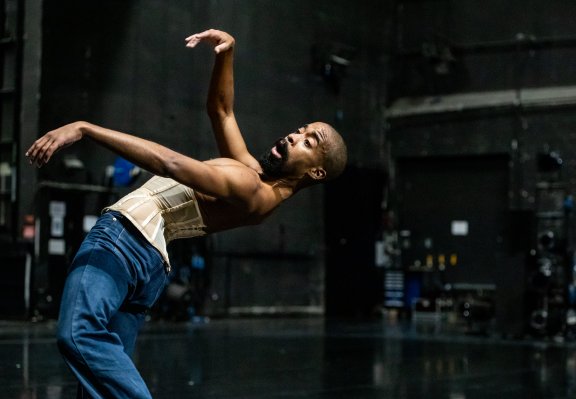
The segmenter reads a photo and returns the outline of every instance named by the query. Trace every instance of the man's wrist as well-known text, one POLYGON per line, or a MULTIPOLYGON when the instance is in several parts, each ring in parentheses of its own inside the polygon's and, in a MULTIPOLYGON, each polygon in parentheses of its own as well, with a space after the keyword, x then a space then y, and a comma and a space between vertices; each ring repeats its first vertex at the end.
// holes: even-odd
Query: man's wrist
POLYGON ((81 137, 88 136, 90 131, 90 126, 92 125, 85 121, 77 121, 73 123, 73 129, 79 132, 81 136, 81 137))

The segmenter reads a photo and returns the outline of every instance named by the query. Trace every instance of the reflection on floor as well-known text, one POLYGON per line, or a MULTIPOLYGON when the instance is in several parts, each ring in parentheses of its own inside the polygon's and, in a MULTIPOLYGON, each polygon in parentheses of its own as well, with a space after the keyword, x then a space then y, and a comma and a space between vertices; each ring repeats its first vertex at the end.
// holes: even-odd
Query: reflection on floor
MULTIPOLYGON (((290 398, 357 399, 372 398, 483 399, 576 398, 576 343, 507 340, 491 337, 475 337, 443 331, 433 324, 395 324, 388 322, 326 322, 321 319, 237 319, 212 321, 203 325, 150 322, 141 334, 135 360, 156 399, 198 398, 223 399, 290 398)), ((29 323, 0 322, 0 398, 62 399, 75 397, 76 383, 55 349, 54 323, 29 323)))

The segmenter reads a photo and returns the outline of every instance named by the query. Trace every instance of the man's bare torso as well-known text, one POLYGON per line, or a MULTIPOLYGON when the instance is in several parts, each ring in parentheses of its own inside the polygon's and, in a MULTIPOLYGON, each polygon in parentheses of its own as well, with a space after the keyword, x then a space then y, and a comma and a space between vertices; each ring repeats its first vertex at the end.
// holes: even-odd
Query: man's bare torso
POLYGON ((227 173, 239 173, 248 176, 246 180, 253 184, 253 194, 250 198, 229 200, 218 198, 196 191, 196 196, 203 219, 206 226, 206 233, 212 233, 235 228, 246 225, 253 225, 261 223, 283 200, 270 182, 266 182, 262 180, 260 175, 253 169, 235 160, 224 158, 216 158, 204 162, 216 167, 227 169, 227 173))

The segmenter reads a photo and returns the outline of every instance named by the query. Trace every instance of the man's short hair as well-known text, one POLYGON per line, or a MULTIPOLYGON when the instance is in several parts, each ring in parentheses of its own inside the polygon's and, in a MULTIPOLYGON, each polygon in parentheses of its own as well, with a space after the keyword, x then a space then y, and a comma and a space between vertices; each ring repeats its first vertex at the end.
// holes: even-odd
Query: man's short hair
POLYGON ((326 172, 326 181, 329 181, 339 176, 344 170, 347 163, 347 147, 341 135, 331 126, 327 124, 327 126, 330 131, 329 140, 323 166, 326 172))

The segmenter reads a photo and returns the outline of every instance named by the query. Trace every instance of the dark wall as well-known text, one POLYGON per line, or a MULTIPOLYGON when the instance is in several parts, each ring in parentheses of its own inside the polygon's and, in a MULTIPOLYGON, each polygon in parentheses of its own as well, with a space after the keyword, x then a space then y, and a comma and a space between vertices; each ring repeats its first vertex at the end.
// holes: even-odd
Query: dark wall
MULTIPOLYGON (((576 4, 563 1, 485 1, 480 9, 473 2, 431 0, 427 1, 398 1, 395 6, 395 22, 389 90, 387 100, 391 104, 400 97, 444 95, 505 90, 574 85, 576 81, 571 66, 576 55, 576 28, 572 22, 576 12, 576 4)), ((530 208, 534 206, 533 187, 540 177, 537 172, 537 157, 540 152, 559 150, 564 162, 562 179, 575 186, 576 153, 573 149, 576 144, 574 108, 551 107, 537 111, 524 109, 520 102, 517 107, 472 113, 460 112, 390 121, 388 138, 393 147, 394 156, 408 156, 482 154, 510 154, 513 167, 511 200, 513 207, 530 208)))
POLYGON ((341 178, 327 184, 326 188, 325 215, 325 231, 327 247, 326 264, 325 314, 327 318, 339 319, 344 318, 371 318, 377 315, 383 296, 383 270, 375 267, 375 256, 374 243, 381 231, 383 217, 381 210, 386 177, 382 170, 369 169, 350 166, 341 178))
MULTIPOLYGON (((169 0, 79 2, 44 0, 43 66, 41 98, 41 132, 80 119, 145 137, 201 159, 217 156, 204 106, 214 53, 206 46, 192 50, 184 48, 184 39, 187 35, 213 27, 228 31, 235 36, 236 116, 251 150, 256 154, 266 149, 274 139, 309 121, 322 120, 333 124, 349 143, 351 164, 379 167, 382 163, 381 108, 385 97, 387 58, 385 51, 390 36, 391 2, 329 0, 313 1, 300 0, 279 2, 268 0, 235 1, 169 0), (347 67, 329 60, 333 54, 350 61, 347 67)), ((323 301, 323 189, 316 187, 300 193, 263 225, 221 234, 212 239, 210 245, 216 257, 214 287, 222 287, 215 297, 227 295, 228 279, 240 279, 243 287, 258 286, 262 291, 255 295, 242 296, 236 304, 227 298, 228 306, 271 305, 304 305, 321 306, 323 301), (303 292, 275 300, 277 285, 267 283, 281 274, 294 287, 302 287, 303 292), (253 264, 230 275, 225 272, 234 254, 241 254, 241 264, 253 264), (263 254, 281 254, 282 263, 266 258, 263 254), (265 270, 280 264, 277 274, 265 270)), ((106 166, 113 162, 115 156, 89 142, 81 142, 64 153, 76 153, 85 163, 92 183, 101 184, 106 166)), ((43 172, 45 178, 57 177, 54 165, 43 172)))
MULTIPOLYGON (((211 2, 182 0, 127 2, 109 0, 95 4, 46 0, 44 4, 44 36, 42 110, 42 128, 51 128, 75 119, 84 118, 116 128, 129 130, 202 157, 213 156, 215 151, 204 110, 204 103, 213 54, 206 48, 191 50, 184 48, 184 38, 191 33, 214 27, 229 31, 236 37, 236 113, 247 140, 255 150, 263 150, 271 140, 306 121, 321 119, 335 124, 349 140, 353 136, 365 143, 376 143, 379 139, 379 105, 384 93, 386 57, 384 51, 389 35, 389 6, 365 1, 352 4, 345 1, 306 2, 235 1, 211 2), (344 54, 353 61, 333 79, 320 74, 330 54, 344 54), (334 90, 333 80, 339 80, 339 93, 334 90)), ((364 151, 365 146, 355 144, 351 149, 353 162, 379 163, 378 151, 364 151)))
POLYGON ((575 83, 576 79, 570 66, 576 54, 576 29, 573 23, 576 7, 572 2, 560 0, 545 1, 535 0, 483 1, 481 7, 477 2, 469 0, 460 1, 442 0, 406 1, 398 0, 395 9, 394 58, 396 65, 391 81, 393 94, 389 99, 404 95, 440 94, 452 92, 497 90, 522 87, 555 86, 575 83))
MULTIPOLYGON (((487 283, 495 286, 496 319, 500 331, 510 333, 522 332, 527 323, 526 314, 532 310, 527 297, 534 294, 529 275, 534 272, 528 252, 542 256, 542 250, 536 241, 542 225, 538 199, 543 189, 539 182, 555 182, 564 192, 558 195, 555 210, 561 223, 569 223, 562 200, 576 190, 576 120, 574 103, 552 104, 537 109, 525 107, 520 92, 526 89, 574 86, 576 82, 572 69, 576 53, 575 3, 563 1, 484 1, 480 4, 472 1, 424 0, 425 1, 396 1, 387 100, 388 111, 403 102, 406 110, 423 98, 429 99, 431 104, 461 104, 463 110, 452 109, 403 117, 391 116, 386 122, 386 143, 391 155, 392 208, 399 213, 398 229, 411 239, 402 239, 405 250, 402 256, 406 271, 412 267, 421 276, 434 274, 418 266, 426 260, 423 254, 415 255, 418 247, 433 242, 419 239, 414 232, 432 222, 438 226, 429 237, 440 240, 446 231, 445 208, 452 210, 468 207, 461 218, 486 229, 491 228, 500 233, 479 230, 481 240, 468 250, 468 254, 484 260, 484 267, 476 267, 462 255, 458 257, 458 265, 439 274, 449 275, 458 269, 458 283, 487 283), (503 107, 467 108, 472 94, 505 91, 516 94, 516 102, 503 107), (466 171, 461 162, 471 163, 475 159, 505 159, 507 163, 500 163, 499 178, 491 178, 489 167, 477 167, 478 178, 463 181, 461 175, 466 171), (556 152, 562 160, 560 171, 545 171, 539 163, 540 155, 556 152), (498 204, 494 203, 496 193, 486 188, 485 179, 508 189, 498 191, 498 204), (427 165, 436 161, 444 164, 440 175, 428 177, 436 171, 427 165), (453 190, 472 181, 478 183, 457 194, 453 190), (438 186, 439 182, 453 181, 448 190, 438 186), (500 248, 486 248, 496 237, 500 248), (487 210, 497 210, 501 217, 493 218, 487 210), (414 201, 410 204, 403 200, 412 192, 414 201), (445 195, 456 197, 457 204, 451 204, 445 195), (486 261, 484 250, 494 257, 494 261, 486 261), (406 162, 411 168, 412 175, 406 175, 406 162)), ((451 240, 466 238, 457 245, 463 252, 475 233, 470 222, 470 233, 464 238, 452 233, 451 240)), ((563 241, 561 267, 569 264, 567 253, 572 243, 563 241)), ((564 287, 571 283, 571 278, 555 272, 564 287)), ((436 256, 436 248, 425 246, 427 252, 436 256)))
MULTIPOLYGON (((558 149, 564 162, 561 178, 572 192, 576 184, 576 128, 573 108, 549 108, 535 112, 520 108, 475 113, 456 113, 382 121, 382 110, 402 96, 430 96, 576 84, 572 68, 576 48, 575 3, 563 0, 541 1, 533 0, 483 1, 481 5, 470 0, 309 1, 235 0, 164 0, 79 2, 68 0, 43 0, 42 88, 40 95, 40 133, 79 118, 136 134, 202 159, 217 156, 204 106, 213 55, 206 46, 193 50, 184 48, 184 36, 211 27, 227 30, 236 37, 236 116, 252 151, 259 154, 272 140, 308 120, 326 120, 340 130, 349 143, 350 163, 358 170, 381 170, 391 156, 391 196, 385 203, 394 203, 394 159, 437 157, 504 156, 510 160, 508 203, 511 210, 531 210, 535 208, 538 153, 558 149), (350 61, 347 66, 329 61, 332 54, 350 61)), ((235 296, 239 306, 274 304, 276 285, 265 283, 276 277, 265 268, 277 266, 291 287, 305 286, 304 292, 275 302, 286 305, 322 304, 325 254, 324 189, 317 187, 299 194, 263 225, 221 234, 211 239, 215 274, 227 277, 213 282, 219 294, 235 296), (242 287, 259 287, 253 295, 230 290, 231 279, 241 280, 242 287), (222 272, 228 267, 236 267, 234 276, 222 272)), ((92 183, 102 183, 105 167, 113 162, 115 156, 84 141, 69 150, 85 162, 92 183)), ((56 164, 42 172, 41 177, 52 178, 58 170, 56 164)))

